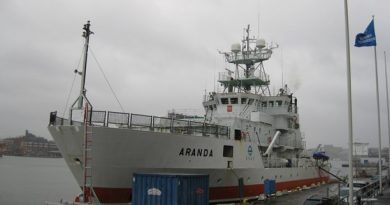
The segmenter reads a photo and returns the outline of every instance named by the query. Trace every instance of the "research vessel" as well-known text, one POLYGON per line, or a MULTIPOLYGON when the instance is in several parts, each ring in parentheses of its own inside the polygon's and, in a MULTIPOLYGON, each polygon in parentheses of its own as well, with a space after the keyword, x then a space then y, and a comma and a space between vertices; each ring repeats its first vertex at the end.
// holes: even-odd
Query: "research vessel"
POLYGON ((209 175, 209 203, 237 201, 243 198, 254 199, 265 192, 265 180, 275 180, 277 190, 289 190, 329 181, 329 175, 322 170, 328 166, 320 159, 313 159, 305 154, 305 143, 301 133, 298 110, 298 100, 285 85, 273 96, 269 89, 270 79, 265 70, 263 62, 270 59, 275 47, 264 40, 251 37, 249 26, 245 30, 242 41, 232 45, 229 52, 219 52, 233 68, 225 70, 218 75, 218 82, 221 87, 221 92, 211 92, 205 95, 202 104, 205 111, 204 117, 192 120, 174 115, 162 117, 130 113, 96 110, 88 100, 85 87, 89 38, 92 33, 89 22, 83 27, 85 42, 83 71, 77 71, 81 76, 81 84, 80 95, 73 104, 67 117, 57 115, 57 111, 50 113, 50 122, 48 128, 68 166, 84 193, 84 198, 97 200, 105 204, 125 204, 131 202, 133 173, 174 173, 205 174, 209 175))

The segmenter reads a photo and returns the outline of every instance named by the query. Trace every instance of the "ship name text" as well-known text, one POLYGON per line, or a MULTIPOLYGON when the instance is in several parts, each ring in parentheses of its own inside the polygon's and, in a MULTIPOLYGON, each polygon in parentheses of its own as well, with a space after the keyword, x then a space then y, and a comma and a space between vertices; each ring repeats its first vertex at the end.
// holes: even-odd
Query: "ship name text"
POLYGON ((179 155, 180 156, 188 156, 205 157, 213 157, 213 150, 211 149, 192 148, 191 148, 181 148, 179 155))

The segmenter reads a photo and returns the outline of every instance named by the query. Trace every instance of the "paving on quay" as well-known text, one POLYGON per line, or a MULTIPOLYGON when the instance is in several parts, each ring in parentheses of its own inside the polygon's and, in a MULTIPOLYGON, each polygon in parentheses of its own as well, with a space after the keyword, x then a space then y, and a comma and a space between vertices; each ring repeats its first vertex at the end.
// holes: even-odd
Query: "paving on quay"
MULTIPOLYGON (((338 184, 327 184, 319 187, 313 188, 312 189, 293 192, 282 196, 276 197, 272 197, 266 200, 253 202, 253 205, 273 204, 282 205, 290 205, 295 204, 299 205, 304 204, 305 200, 310 197, 314 195, 327 196, 337 196, 338 192, 338 184)), ((365 202, 362 204, 373 205, 390 205, 390 186, 388 185, 384 187, 383 195, 372 199, 365 202)))
POLYGON ((321 186, 305 190, 298 191, 289 193, 281 196, 276 197, 272 197, 263 201, 259 201, 253 202, 253 205, 271 204, 284 205, 290 205, 295 204, 299 205, 304 203, 306 199, 314 195, 318 195, 326 197, 329 193, 329 196, 336 196, 338 192, 338 185, 336 184, 326 184, 321 186))

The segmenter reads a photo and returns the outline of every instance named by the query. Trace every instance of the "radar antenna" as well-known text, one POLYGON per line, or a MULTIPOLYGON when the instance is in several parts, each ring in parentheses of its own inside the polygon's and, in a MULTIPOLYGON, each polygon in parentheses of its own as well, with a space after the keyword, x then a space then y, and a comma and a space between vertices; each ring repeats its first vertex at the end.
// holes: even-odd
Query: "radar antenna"
POLYGON ((250 24, 244 30, 245 33, 241 42, 232 45, 230 52, 219 52, 224 55, 227 62, 235 65, 234 78, 232 75, 232 71, 226 73, 220 73, 218 82, 219 82, 223 85, 225 90, 228 88, 228 92, 244 92, 248 93, 253 91, 257 94, 270 95, 269 84, 270 83, 268 74, 265 73, 263 62, 271 57, 273 49, 277 48, 278 46, 272 43, 268 47, 264 39, 257 39, 254 37, 250 38, 250 24))

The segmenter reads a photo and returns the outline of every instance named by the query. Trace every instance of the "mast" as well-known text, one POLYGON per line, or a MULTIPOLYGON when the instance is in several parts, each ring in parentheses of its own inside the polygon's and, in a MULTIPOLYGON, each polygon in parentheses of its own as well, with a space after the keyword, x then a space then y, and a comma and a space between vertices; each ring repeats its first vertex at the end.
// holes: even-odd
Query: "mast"
POLYGON ((224 54, 227 62, 235 65, 235 70, 234 72, 227 69, 229 73, 220 73, 218 82, 222 84, 225 90, 228 89, 228 92, 243 92, 250 93, 253 87, 255 92, 253 93, 266 95, 270 95, 269 87, 269 77, 264 70, 263 61, 267 60, 271 57, 273 49, 278 47, 273 45, 267 46, 264 39, 257 39, 254 37, 250 38, 250 25, 249 25, 244 29, 245 33, 241 42, 233 44, 230 52, 220 52, 224 54), (230 74, 234 73, 234 77, 230 74))
POLYGON ((92 111, 92 106, 90 102, 88 100, 86 96, 85 82, 86 78, 87 61, 88 55, 89 40, 89 36, 94 33, 90 30, 90 21, 88 21, 87 24, 84 24, 82 37, 86 38, 85 39, 84 48, 83 69, 80 73, 77 69, 73 72, 80 74, 82 78, 81 81, 80 91, 80 95, 78 97, 74 102, 71 107, 69 111, 69 120, 70 124, 72 124, 72 120, 73 110, 82 110, 83 106, 83 101, 85 100, 89 105, 89 107, 92 111))
POLYGON ((86 38, 85 39, 84 50, 83 66, 83 70, 81 74, 82 76, 81 84, 80 89, 80 95, 78 99, 78 109, 81 109, 83 104, 83 100, 85 96, 86 92, 85 85, 86 76, 87 60, 88 56, 89 40, 89 36, 94 33, 90 30, 90 21, 88 21, 87 24, 84 24, 82 37, 86 38))

